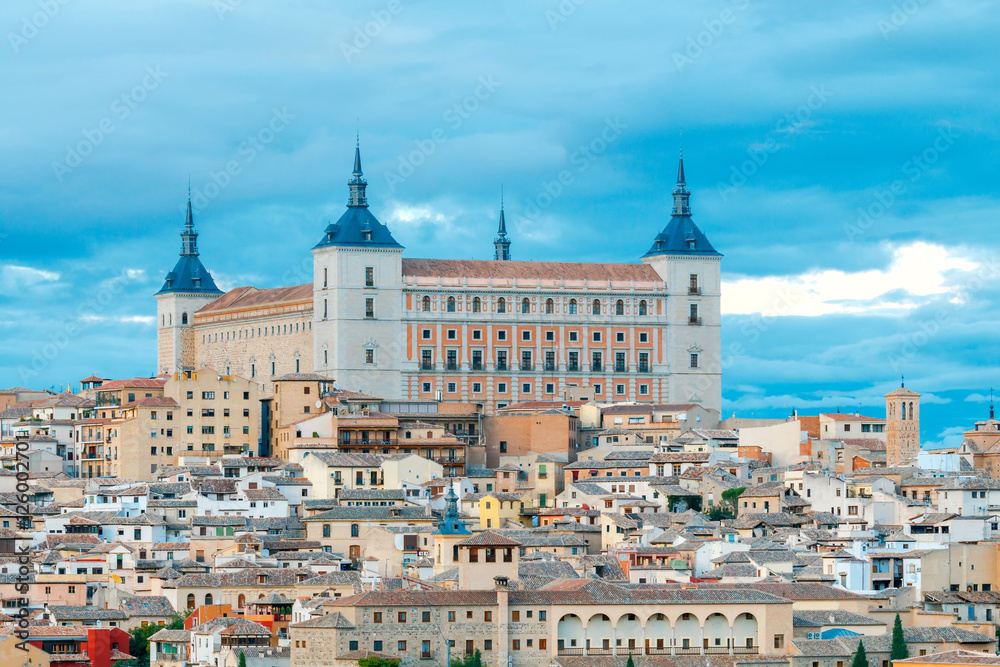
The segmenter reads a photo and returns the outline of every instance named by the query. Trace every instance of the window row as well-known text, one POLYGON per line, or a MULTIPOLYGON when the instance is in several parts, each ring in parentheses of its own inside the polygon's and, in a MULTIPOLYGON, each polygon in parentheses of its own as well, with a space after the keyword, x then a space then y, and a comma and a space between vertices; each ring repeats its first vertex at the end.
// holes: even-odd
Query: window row
MULTIPOLYGON (((516 300, 502 297, 496 301, 496 313, 515 312, 518 306, 516 300)), ((583 314, 585 306, 575 298, 569 301, 566 312, 570 314, 583 314)), ((594 299, 586 307, 586 312, 595 315, 602 315, 602 303, 600 299, 594 299)), ((484 305, 481 297, 474 297, 471 304, 471 312, 476 313, 484 312, 484 305)), ((614 305, 614 315, 626 315, 626 300, 618 299, 614 305)), ((548 298, 544 303, 544 314, 556 314, 557 310, 554 299, 548 298)), ((457 307, 456 297, 448 296, 445 302, 445 312, 456 312, 457 307)), ((649 314, 650 310, 646 300, 640 300, 636 311, 638 315, 643 316, 649 314)), ((531 300, 524 297, 520 302, 519 310, 523 314, 529 314, 531 310, 531 300)), ((420 311, 431 312, 431 296, 424 296, 421 301, 420 311)))
POLYGON ((307 322, 259 327, 254 328, 236 329, 230 331, 202 334, 201 343, 246 339, 258 337, 262 337, 310 331, 312 322, 307 322))
MULTIPOLYGON (((648 343, 650 339, 650 331, 638 331, 635 337, 638 343, 648 343)), ((532 342, 532 328, 521 328, 521 342, 532 342)), ((603 342, 604 330, 591 330, 591 341, 597 343, 603 342)), ((574 330, 566 332, 567 342, 579 342, 581 332, 574 330)), ((614 343, 628 343, 625 331, 614 331, 614 343)), ((471 341, 483 341, 483 329, 471 329, 471 341)), ((555 342, 556 334, 555 330, 545 330, 543 334, 544 342, 555 342)), ((421 331, 421 340, 433 340, 433 329, 424 327, 421 331)), ((449 328, 445 332, 445 340, 458 340, 458 330, 449 328)), ((508 331, 504 329, 499 329, 495 332, 497 341, 508 341, 508 331)))
MULTIPOLYGON (((614 351, 613 363, 604 364, 605 356, 604 351, 591 351, 589 365, 584 363, 587 355, 577 350, 567 351, 565 359, 558 358, 555 350, 546 350, 541 363, 535 364, 534 349, 521 348, 519 362, 516 369, 510 355, 510 351, 505 349, 495 350, 495 356, 492 370, 498 371, 579 372, 632 372, 647 373, 652 371, 649 351, 641 351, 633 358, 625 351, 614 351)), ((483 350, 472 350, 466 367, 462 367, 459 360, 459 349, 447 349, 445 353, 444 370, 454 371, 463 370, 486 370, 483 350)), ((420 351, 420 370, 437 370, 434 349, 427 348, 420 351)))
MULTIPOLYGON (((514 384, 506 382, 497 382, 495 394, 507 395, 514 384)), ((539 383, 543 388, 542 394, 550 395, 556 395, 557 384, 553 382, 539 383)), ((614 388, 614 393, 619 396, 624 396, 628 394, 628 386, 624 383, 615 383, 614 388)), ((524 382, 520 384, 521 395, 534 393, 534 382, 524 382)), ((480 395, 484 393, 483 382, 473 382, 470 389, 472 395, 480 395)), ((637 394, 641 396, 650 396, 650 385, 643 383, 637 385, 637 394)), ((458 382, 447 382, 445 394, 459 394, 458 382)), ((425 380, 421 385, 421 394, 429 394, 433 393, 433 383, 425 380)), ((593 384, 594 395, 600 396, 603 392, 603 384, 593 384)))

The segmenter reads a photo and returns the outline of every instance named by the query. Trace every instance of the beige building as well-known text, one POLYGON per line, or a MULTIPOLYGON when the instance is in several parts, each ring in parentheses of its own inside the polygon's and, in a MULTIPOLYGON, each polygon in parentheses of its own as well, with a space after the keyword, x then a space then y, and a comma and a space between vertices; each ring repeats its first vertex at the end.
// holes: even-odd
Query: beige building
POLYGON ((591 579, 559 581, 539 590, 507 590, 507 578, 497 576, 495 590, 418 591, 371 591, 325 604, 327 615, 290 626, 293 666, 335 666, 336 656, 359 650, 377 651, 402 658, 402 665, 445 664, 446 642, 452 643, 453 658, 479 650, 490 665, 547 666, 557 657, 646 655, 653 656, 703 656, 707 654, 770 656, 779 659, 786 654, 792 640, 792 603, 788 600, 755 590, 649 586, 637 590, 591 579))
POLYGON ((344 384, 389 398, 481 404, 488 415, 503 406, 538 398, 553 399, 572 387, 588 387, 595 398, 626 401, 695 402, 717 409, 721 402, 721 256, 693 221, 682 163, 673 192, 673 209, 668 223, 648 242, 635 240, 636 263, 512 262, 502 214, 495 261, 403 258, 404 248, 369 209, 359 149, 349 183, 350 197, 346 213, 318 234, 311 265, 299 267, 302 284, 263 291, 245 285, 222 294, 200 260, 190 206, 182 237, 181 255, 157 296, 158 370, 170 373, 208 365, 261 382, 266 397, 275 379, 289 373, 324 372, 344 384))
POLYGON ((164 395, 173 398, 182 408, 176 419, 182 445, 180 454, 188 458, 201 456, 207 461, 216 461, 223 456, 255 456, 257 452, 260 424, 260 397, 257 383, 241 377, 220 374, 212 367, 205 367, 189 373, 176 373, 164 384, 164 395))

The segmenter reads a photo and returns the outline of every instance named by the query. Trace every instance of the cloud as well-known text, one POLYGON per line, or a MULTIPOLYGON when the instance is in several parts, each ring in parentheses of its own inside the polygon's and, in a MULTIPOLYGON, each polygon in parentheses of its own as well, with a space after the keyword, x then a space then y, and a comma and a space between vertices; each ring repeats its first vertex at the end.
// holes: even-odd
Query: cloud
POLYGON ((955 280, 956 276, 965 277, 980 267, 979 263, 958 255, 942 246, 923 242, 916 242, 896 247, 892 253, 893 259, 887 268, 849 272, 834 269, 812 270, 800 275, 747 277, 724 281, 723 288, 722 309, 724 314, 746 314, 757 313, 782 316, 804 316, 811 317, 834 314, 866 314, 914 309, 940 295, 947 295, 956 300, 961 299, 965 282, 955 280))
POLYGON ((61 275, 57 272, 17 265, 4 265, 0 271, 0 293, 14 296, 16 292, 48 283, 53 283, 59 280, 61 275))

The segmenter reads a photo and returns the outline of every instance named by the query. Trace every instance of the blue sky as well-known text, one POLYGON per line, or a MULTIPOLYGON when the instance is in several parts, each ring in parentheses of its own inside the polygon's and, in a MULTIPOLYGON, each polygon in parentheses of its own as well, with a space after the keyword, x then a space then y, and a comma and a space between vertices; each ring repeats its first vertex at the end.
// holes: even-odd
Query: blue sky
POLYGON ((309 249, 345 205, 356 129, 360 131, 371 207, 413 256, 490 258, 502 183, 514 258, 636 262, 668 217, 678 147, 682 140, 695 220, 724 255, 724 412, 765 416, 839 409, 882 415, 884 393, 898 386, 900 374, 924 397, 923 441, 945 442, 986 414, 989 388, 999 386, 997 218, 999 6, 987 0, 807 3, 727 0, 682 3, 549 0, 485 4, 399 0, 345 3, 263 0, 6 0, 0 7, 0 85, 5 101, 0 140, 0 386, 56 387, 88 375, 147 375, 155 371, 154 293, 175 261, 190 173, 203 260, 223 289, 239 285, 275 286, 309 281, 309 249))

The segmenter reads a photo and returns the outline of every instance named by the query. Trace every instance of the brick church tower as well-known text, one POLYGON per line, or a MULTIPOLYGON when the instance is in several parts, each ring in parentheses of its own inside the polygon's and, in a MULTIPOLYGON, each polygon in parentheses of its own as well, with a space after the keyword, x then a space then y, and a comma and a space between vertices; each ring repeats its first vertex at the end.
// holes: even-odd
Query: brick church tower
POLYGON ((887 429, 886 436, 887 466, 915 465, 920 448, 919 407, 920 394, 906 388, 901 384, 900 388, 886 395, 886 415, 887 429))

